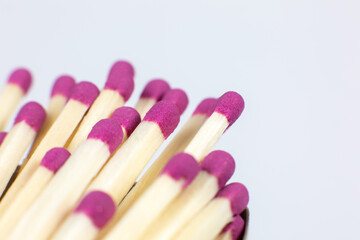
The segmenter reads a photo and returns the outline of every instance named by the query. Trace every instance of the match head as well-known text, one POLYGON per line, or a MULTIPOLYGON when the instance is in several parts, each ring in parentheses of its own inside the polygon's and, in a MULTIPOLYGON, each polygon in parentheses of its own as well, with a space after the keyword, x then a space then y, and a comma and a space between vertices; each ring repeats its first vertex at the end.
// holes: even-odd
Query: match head
POLYGON ((75 80, 71 76, 65 75, 61 75, 63 76, 58 77, 55 82, 52 89, 51 93, 51 97, 55 96, 56 95, 61 95, 65 97, 66 99, 69 98, 75 85, 75 80))
POLYGON ((196 108, 192 115, 194 116, 195 115, 200 114, 204 114, 208 115, 209 114, 209 110, 214 108, 216 104, 217 100, 216 98, 207 98, 203 100, 202 100, 196 108))
POLYGON ((207 172, 217 178, 218 182, 219 189, 221 189, 231 177, 233 174, 235 170, 235 161, 231 155, 224 151, 218 150, 212 152, 205 157, 201 164, 201 169, 207 172))
POLYGON ((88 106, 91 106, 99 94, 99 91, 97 87, 93 83, 85 81, 83 81, 78 83, 74 86, 70 99, 72 99, 78 101, 88 106))
POLYGON ((171 158, 170 160, 163 169, 161 174, 166 174, 176 180, 185 180, 182 186, 184 188, 191 183, 198 173, 200 169, 199 165, 195 159, 190 154, 184 153, 178 153, 178 154, 171 158))
POLYGON ((149 98, 159 101, 170 88, 169 84, 164 80, 160 79, 155 79, 148 82, 143 91, 141 94, 140 98, 149 98))
POLYGON ((9 75, 8 83, 18 85, 23 91, 25 95, 28 91, 30 87, 32 82, 32 78, 31 74, 27 69, 23 68, 19 68, 12 72, 10 76, 9 75))
POLYGON ((231 204, 231 208, 233 215, 238 215, 246 208, 249 201, 249 195, 248 191, 244 185, 240 183, 231 183, 220 190, 216 196, 216 198, 227 198, 231 204))
POLYGON ((39 103, 35 102, 29 102, 22 107, 16 117, 14 123, 14 125, 18 123, 23 121, 27 124, 37 132, 41 127, 45 120, 46 116, 46 112, 42 106, 39 103))
POLYGON ((0 145, 1 145, 7 134, 7 132, 0 132, 0 145))
POLYGON ((120 107, 115 110, 111 116, 111 118, 116 120, 120 126, 121 125, 125 130, 128 138, 141 121, 141 118, 138 112, 134 108, 130 107, 120 107))
POLYGON ((112 119, 104 119, 99 121, 93 126, 93 127, 87 138, 88 139, 97 139, 101 141, 107 145, 109 149, 110 153, 113 153, 120 144, 122 141, 123 137, 123 133, 121 127, 117 122, 116 120, 112 119))
POLYGON ((58 147, 54 148, 53 148, 48 151, 43 158, 40 164, 40 166, 42 166, 53 172, 54 174, 60 169, 70 156, 71 155, 69 151, 64 148, 58 147))
POLYGON ((161 100, 164 101, 168 101, 172 102, 177 105, 177 106, 179 109, 181 115, 185 110, 187 106, 189 101, 187 96, 185 92, 183 90, 179 89, 172 89, 168 91, 167 91, 161 100))
POLYGON ((218 100, 214 109, 214 112, 220 113, 226 117, 229 123, 229 127, 237 120, 243 111, 245 104, 243 99, 242 96, 235 92, 231 91, 224 93, 218 100))
POLYGON ((92 191, 85 196, 74 211, 74 213, 81 213, 86 215, 98 229, 102 229, 111 219, 116 211, 116 206, 114 201, 109 195, 104 192, 100 191, 92 191))
POLYGON ((243 219, 239 216, 235 216, 233 219, 233 221, 226 225, 223 229, 221 233, 223 233, 230 232, 232 239, 233 240, 237 240, 242 232, 243 228, 244 230, 245 223, 243 219))
POLYGON ((132 65, 128 62, 124 61, 118 61, 113 64, 113 65, 110 70, 107 81, 106 81, 104 89, 108 89, 115 90, 123 97, 126 102, 130 97, 134 89, 134 69, 132 65))
POLYGON ((157 123, 160 128, 165 139, 174 131, 178 124, 180 120, 180 113, 178 108, 174 103, 167 101, 160 101, 154 105, 147 113, 144 118, 143 121, 147 121, 157 123))

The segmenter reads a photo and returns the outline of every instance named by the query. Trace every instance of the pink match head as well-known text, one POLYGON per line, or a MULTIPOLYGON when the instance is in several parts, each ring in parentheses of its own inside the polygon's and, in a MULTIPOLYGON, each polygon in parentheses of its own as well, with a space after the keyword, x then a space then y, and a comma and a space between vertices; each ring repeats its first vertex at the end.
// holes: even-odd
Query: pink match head
POLYGON ((160 128, 165 139, 174 131, 178 124, 180 120, 180 113, 178 108, 174 103, 167 101, 161 101, 157 103, 148 111, 143 120, 144 121, 154 122, 157 123, 160 128))
POLYGON ((218 183, 219 189, 223 187, 233 174, 235 170, 235 161, 232 156, 228 153, 224 151, 217 150, 212 152, 205 157, 201 164, 201 169, 207 172, 212 175, 218 179, 218 183))
POLYGON ((1 145, 7 134, 7 132, 0 132, 0 145, 1 145))
POLYGON ((23 91, 25 95, 28 91, 30 87, 32 82, 32 78, 31 74, 27 69, 23 68, 19 68, 12 72, 8 80, 8 83, 18 85, 23 91))
POLYGON ((221 233, 223 233, 230 232, 232 239, 232 240, 236 240, 239 239, 240 235, 242 232, 244 228, 245 224, 244 220, 239 216, 235 216, 233 219, 233 221, 226 225, 223 229, 221 233))
POLYGON ((123 137, 123 133, 121 127, 117 122, 116 120, 112 119, 103 119, 96 123, 93 127, 87 138, 88 139, 97 139, 108 145, 108 146, 110 153, 113 153, 120 144, 122 141, 123 137))
POLYGON ((67 99, 69 98, 75 85, 75 80, 71 76, 65 75, 61 75, 63 76, 58 77, 55 82, 52 89, 51 93, 51 97, 55 96, 56 95, 61 95, 65 97, 67 99))
POLYGON ((185 110, 187 106, 189 101, 187 96, 185 92, 183 90, 179 89, 172 89, 168 91, 167 91, 163 97, 162 100, 164 101, 168 101, 172 102, 177 105, 177 106, 179 109, 181 115, 185 110))
POLYGON ((198 173, 200 169, 199 165, 195 159, 190 155, 186 153, 180 153, 173 156, 163 169, 161 174, 166 174, 176 180, 180 180, 184 179, 185 181, 183 185, 181 186, 184 188, 191 183, 198 173))
POLYGON ((15 119, 14 125, 18 123, 23 121, 31 127, 37 132, 41 127, 46 117, 46 112, 42 106, 39 103, 35 102, 29 102, 22 107, 18 113, 15 119))
POLYGON ((70 156, 70 152, 64 148, 56 147, 57 148, 53 148, 48 151, 43 158, 40 164, 40 166, 42 166, 53 172, 54 174, 60 169, 70 156))
POLYGON ((249 201, 249 195, 248 191, 244 185, 240 183, 231 183, 220 190, 216 196, 216 198, 227 198, 231 204, 231 208, 233 215, 237 215, 239 214, 246 208, 249 201))
POLYGON ((110 70, 107 81, 106 81, 104 89, 109 89, 118 91, 119 93, 124 99, 126 101, 129 99, 134 89, 134 69, 132 65, 128 62, 124 61, 118 61, 113 64, 113 65, 110 70))
POLYGON ((116 207, 115 203, 111 197, 107 193, 100 191, 92 191, 85 196, 74 211, 74 213, 81 213, 86 215, 98 229, 102 229, 111 219, 116 211, 116 207))
POLYGON ((91 106, 99 94, 99 91, 97 87, 93 83, 85 81, 83 81, 78 83, 74 86, 70 99, 72 99, 78 101, 88 106, 91 106))
POLYGON ((203 100, 202 100, 196 108, 194 112, 193 111, 193 115, 202 114, 203 114, 207 115, 210 109, 212 109, 215 105, 217 101, 217 99, 215 98, 207 98, 203 100))
POLYGON ((155 79, 148 82, 143 91, 141 94, 140 98, 149 98, 159 101, 170 88, 169 84, 164 80, 160 79, 155 79))
POLYGON ((228 121, 230 126, 236 121, 243 111, 245 104, 243 99, 242 96, 235 92, 231 91, 224 93, 218 100, 214 109, 214 112, 220 113, 226 117, 228 121))
POLYGON ((129 137, 141 121, 141 118, 139 114, 134 108, 130 107, 120 107, 115 110, 111 116, 112 119, 114 119, 125 129, 127 137, 129 137))

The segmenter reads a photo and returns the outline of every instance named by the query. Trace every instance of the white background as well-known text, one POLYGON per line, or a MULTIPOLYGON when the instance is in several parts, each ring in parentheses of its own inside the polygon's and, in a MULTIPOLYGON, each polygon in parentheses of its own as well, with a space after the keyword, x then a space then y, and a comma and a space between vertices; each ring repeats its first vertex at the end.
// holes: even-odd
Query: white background
POLYGON ((195 1, 98 1, 6 1, 0 0, 0 77, 4 83, 10 72, 19 65, 31 69, 35 80, 27 100, 37 100, 46 105, 53 80, 61 73, 71 74, 78 80, 90 80, 102 88, 110 65, 117 59, 126 59, 132 62, 136 69, 136 89, 128 105, 134 105, 146 81, 155 77, 162 77, 168 80, 173 87, 181 87, 189 94, 190 104, 182 119, 187 119, 199 101, 204 97, 217 96, 228 90, 239 91, 247 103, 243 115, 223 137, 216 148, 228 151, 236 158, 238 168, 232 180, 246 183, 251 195, 250 206, 251 218, 249 239, 359 239, 360 207, 359 169, 360 105, 360 54, 359 1, 310 0, 288 1, 276 0, 195 1))

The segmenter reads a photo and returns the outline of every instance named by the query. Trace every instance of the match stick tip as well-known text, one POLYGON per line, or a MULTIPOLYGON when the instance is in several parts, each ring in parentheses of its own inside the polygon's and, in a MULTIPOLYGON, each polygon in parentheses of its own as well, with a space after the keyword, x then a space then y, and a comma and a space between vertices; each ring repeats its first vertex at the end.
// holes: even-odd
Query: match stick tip
POLYGON ((194 157, 189 154, 185 153, 179 153, 170 159, 170 160, 163 169, 161 174, 166 174, 176 180, 184 180, 184 182, 182 186, 184 188, 191 183, 196 176, 200 170, 200 166, 194 158, 194 157))
POLYGON ((85 196, 74 211, 76 213, 81 213, 86 215, 98 229, 101 229, 110 221, 114 214, 116 209, 115 203, 111 197, 104 192, 100 191, 92 191, 85 196))
POLYGON ((157 103, 148 111, 143 120, 146 121, 153 122, 157 123, 160 128, 165 139, 174 131, 178 124, 180 120, 180 113, 178 108, 174 103, 167 101, 160 101, 157 103))
POLYGON ((59 147, 55 147, 55 148, 50 149, 45 155, 42 160, 40 164, 42 166, 53 172, 54 174, 60 169, 70 156, 71 155, 69 151, 64 148, 59 147))
POLYGON ((238 119, 242 112, 244 108, 245 104, 243 99, 242 96, 235 92, 231 91, 224 93, 218 100, 216 105, 214 111, 219 113, 225 116, 229 122, 229 126, 230 126, 238 119))
POLYGON ((25 95, 28 91, 30 87, 32 82, 32 78, 31 74, 27 69, 23 68, 19 68, 19 69, 14 70, 11 74, 8 80, 8 83, 18 85, 23 91, 25 95))
POLYGON ((187 107, 189 101, 186 93, 181 89, 172 89, 168 91, 167 91, 163 97, 162 100, 167 101, 174 102, 172 103, 176 104, 179 109, 181 115, 184 112, 187 107))
POLYGON ((218 183, 219 189, 223 187, 233 174, 235 170, 235 161, 233 157, 228 153, 224 151, 218 150, 216 150, 207 155, 204 159, 201 164, 201 169, 207 172, 212 175, 218 179, 218 183))
POLYGON ((164 80, 162 79, 155 79, 148 82, 145 87, 141 94, 140 98, 149 98, 159 101, 170 88, 169 84, 164 80))
POLYGON ((0 145, 1 145, 7 134, 7 132, 0 132, 0 145))
POLYGON ((235 216, 233 219, 233 221, 226 225, 223 229, 221 233, 221 234, 223 233, 230 232, 232 240, 237 240, 240 236, 244 228, 245 224, 245 223, 241 216, 235 216))
POLYGON ((122 142, 123 134, 121 127, 117 122, 116 120, 112 119, 102 119, 96 123, 89 134, 87 138, 90 139, 97 139, 108 145, 108 146, 110 153, 113 153, 120 144, 122 142))
POLYGON ((58 77, 55 82, 52 89, 51 93, 51 97, 55 96, 56 95, 61 95, 65 97, 65 98, 69 98, 72 92, 74 85, 75 87, 75 82, 74 78, 68 75, 63 75, 59 77, 58 77))
POLYGON ((127 137, 129 137, 141 121, 141 118, 137 110, 131 107, 120 107, 115 110, 111 116, 112 119, 114 119, 125 129, 127 137))
POLYGON ((239 214, 246 208, 249 201, 249 194, 247 189, 243 184, 239 183, 231 183, 226 186, 220 190, 216 196, 218 198, 227 198, 230 202, 233 215, 237 215, 239 214))
POLYGON ((46 112, 42 106, 39 103, 35 102, 29 102, 22 107, 15 118, 14 125, 18 123, 23 121, 27 124, 37 132, 41 127, 46 117, 46 112))
POLYGON ((97 87, 93 83, 85 81, 83 81, 78 83, 74 86, 74 87, 70 98, 74 100, 78 101, 88 106, 91 106, 99 94, 99 91, 97 87))
POLYGON ((215 105, 217 101, 217 99, 215 98, 207 98, 203 100, 202 100, 196 108, 194 112, 193 111, 193 115, 200 114, 208 114, 210 110, 210 109, 214 109, 215 105))

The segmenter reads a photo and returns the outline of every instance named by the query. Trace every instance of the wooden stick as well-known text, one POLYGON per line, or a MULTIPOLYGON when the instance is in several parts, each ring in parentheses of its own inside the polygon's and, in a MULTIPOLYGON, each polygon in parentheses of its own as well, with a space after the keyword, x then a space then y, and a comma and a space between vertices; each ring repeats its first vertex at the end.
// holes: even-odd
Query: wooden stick
POLYGON ((249 199, 248 191, 245 186, 240 183, 232 183, 223 188, 217 195, 214 199, 209 202, 181 231, 172 239, 177 240, 183 240, 214 239, 221 231, 225 225, 229 223, 234 215, 239 215, 246 207, 248 203, 249 199))
POLYGON ((184 189, 195 178, 199 171, 199 166, 195 159, 189 154, 180 153, 174 156, 165 167, 162 173, 135 203, 132 207, 115 226, 104 239, 107 240, 111 240, 118 239, 121 235, 121 239, 128 240, 145 239, 140 237, 147 228, 184 189))
POLYGON ((39 103, 33 102, 29 102, 22 107, 15 119, 14 126, 7 135, 4 140, 0 148, 0 191, 2 194, 5 188, 25 152, 28 148, 34 139, 38 130, 40 129, 46 117, 46 112, 39 103))
POLYGON ((88 82, 79 82, 75 87, 70 99, 61 113, 39 145, 36 150, 27 163, 23 163, 24 167, 0 203, 0 215, 15 198, 19 190, 23 187, 39 165, 46 152, 52 148, 57 147, 63 147, 67 140, 81 120, 84 115, 89 108, 99 92, 96 86, 88 82))
POLYGON ((238 240, 244 228, 245 224, 244 220, 240 217, 242 216, 235 216, 232 221, 232 222, 226 225, 221 232, 216 238, 215 240, 238 240))
POLYGON ((61 221, 76 203, 88 184, 101 168, 111 154, 122 141, 122 130, 115 120, 111 119, 105 119, 99 121, 93 128, 85 142, 84 141, 57 173, 42 192, 35 202, 32 204, 8 239, 23 239, 24 235, 29 240, 37 240, 48 239, 61 221))
POLYGON ((143 239, 152 240, 164 240, 171 239, 176 236, 177 233, 181 231, 185 224, 191 220, 216 194, 226 183, 232 175, 235 169, 235 162, 231 155, 223 151, 214 151, 207 155, 201 164, 201 169, 202 169, 195 179, 180 195, 176 200, 169 205, 164 213, 156 219, 143 235, 143 239))
POLYGON ((128 100, 132 93, 134 88, 134 70, 130 63, 123 61, 117 61, 112 67, 109 73, 108 78, 103 89, 100 94, 91 107, 83 120, 76 131, 75 136, 71 139, 67 149, 72 152, 85 140, 91 129, 98 121, 102 119, 107 118, 111 115, 116 108, 123 106, 126 101, 128 100))
POLYGON ((160 79, 155 79, 150 81, 149 81, 142 92, 138 101, 135 106, 135 108, 139 113, 141 117, 141 119, 143 119, 145 115, 151 108, 156 102, 160 101, 163 96, 170 88, 169 84, 164 80, 160 79))
POLYGON ((28 91, 30 87, 32 82, 32 78, 30 72, 27 70, 22 68, 18 69, 11 73, 7 83, 4 88, 0 94, 0 130, 3 130, 13 114, 17 108, 21 100, 28 91))
POLYGON ((53 240, 74 239, 85 239, 90 240, 95 239, 99 231, 106 225, 113 215, 115 211, 116 207, 114 202, 109 195, 103 192, 99 191, 93 191, 86 195, 81 201, 77 207, 74 211, 65 221, 58 229, 55 234, 51 239, 53 240))
POLYGON ((15 227, 17 223, 21 218, 22 216, 40 194, 54 175, 61 167, 69 157, 70 153, 66 149, 62 148, 53 148, 47 152, 41 162, 39 167, 31 177, 26 185, 21 190, 18 194, 16 199, 12 203, 6 210, 0 219, 0 239, 6 239, 15 227))

